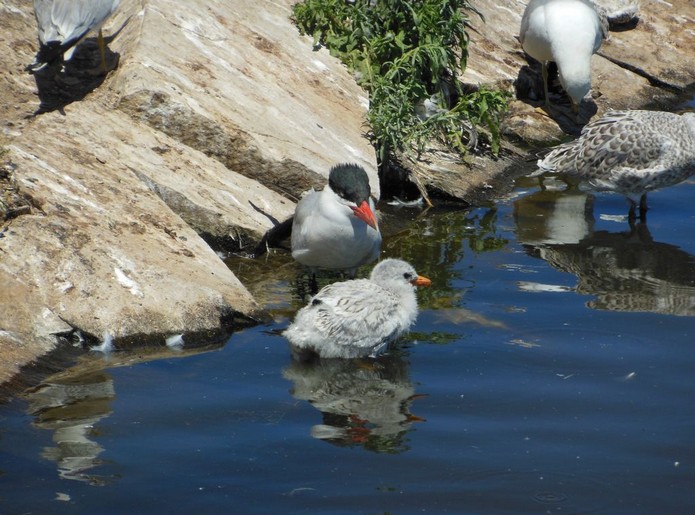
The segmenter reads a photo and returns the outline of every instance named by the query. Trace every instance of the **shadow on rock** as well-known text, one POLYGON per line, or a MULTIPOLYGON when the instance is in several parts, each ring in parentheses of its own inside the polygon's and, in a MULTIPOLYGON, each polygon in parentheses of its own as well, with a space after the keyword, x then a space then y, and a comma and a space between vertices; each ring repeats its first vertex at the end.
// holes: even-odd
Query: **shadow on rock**
MULTIPOLYGON (((87 38, 76 49, 71 59, 66 62, 57 62, 47 65, 34 73, 40 104, 39 108, 33 115, 37 115, 58 110, 63 114, 64 107, 74 102, 79 101, 98 88, 105 80, 109 72, 117 68, 120 58, 119 54, 111 51, 107 46, 105 50, 105 71, 102 66, 100 50, 98 45, 97 38, 87 38)), ((104 38, 107 45, 113 38, 104 38)))
POLYGON ((578 115, 572 112, 571 103, 560 83, 556 64, 552 62, 548 63, 548 89, 550 100, 550 105, 546 106, 544 96, 544 88, 541 68, 541 64, 527 55, 528 64, 521 67, 517 78, 514 84, 517 99, 527 103, 554 120, 563 132, 576 137, 580 135, 582 127, 598 112, 598 107, 595 101, 588 96, 582 101, 578 115))

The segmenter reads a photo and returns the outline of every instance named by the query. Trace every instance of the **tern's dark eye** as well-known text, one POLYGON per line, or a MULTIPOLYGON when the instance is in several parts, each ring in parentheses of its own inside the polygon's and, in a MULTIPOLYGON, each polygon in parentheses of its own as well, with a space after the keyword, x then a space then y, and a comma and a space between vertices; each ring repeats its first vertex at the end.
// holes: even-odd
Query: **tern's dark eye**
POLYGON ((409 272, 407 272, 403 274, 403 276, 406 280, 407 281, 412 281, 415 277, 409 272))

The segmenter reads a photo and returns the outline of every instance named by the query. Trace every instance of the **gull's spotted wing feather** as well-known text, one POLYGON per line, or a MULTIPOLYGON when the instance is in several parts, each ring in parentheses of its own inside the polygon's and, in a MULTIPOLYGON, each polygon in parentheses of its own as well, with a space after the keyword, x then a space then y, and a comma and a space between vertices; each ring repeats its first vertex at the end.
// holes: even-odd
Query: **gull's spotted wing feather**
POLYGON ((667 158, 673 140, 669 133, 660 131, 658 126, 646 126, 643 121, 630 112, 620 111, 611 114, 585 127, 575 162, 575 169, 582 175, 593 173, 599 178, 609 176, 615 168, 643 170, 660 166, 661 161, 667 158))

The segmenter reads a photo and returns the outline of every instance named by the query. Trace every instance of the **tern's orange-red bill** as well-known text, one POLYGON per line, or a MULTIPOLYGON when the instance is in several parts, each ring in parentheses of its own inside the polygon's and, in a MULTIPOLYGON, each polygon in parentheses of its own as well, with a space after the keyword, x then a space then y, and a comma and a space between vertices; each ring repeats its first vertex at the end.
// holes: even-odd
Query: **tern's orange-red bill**
POLYGON ((376 230, 378 230, 376 218, 369 205, 366 201, 362 201, 362 203, 357 207, 352 207, 353 212, 357 217, 376 230))

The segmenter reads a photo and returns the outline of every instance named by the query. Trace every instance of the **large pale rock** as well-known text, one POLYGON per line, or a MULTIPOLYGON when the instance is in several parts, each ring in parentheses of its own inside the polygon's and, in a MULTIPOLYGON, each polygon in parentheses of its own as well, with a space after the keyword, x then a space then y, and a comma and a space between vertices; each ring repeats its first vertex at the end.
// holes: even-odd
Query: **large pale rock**
MULTIPOLYGON (((220 321, 238 314, 250 316, 257 308, 251 296, 206 243, 142 181, 137 171, 155 167, 177 173, 173 162, 181 156, 166 156, 180 150, 164 136, 152 134, 151 129, 134 127, 131 120, 118 113, 109 113, 97 105, 80 104, 73 107, 66 118, 56 113, 42 116, 24 130, 22 137, 9 146, 10 156, 20 190, 29 198, 33 207, 32 214, 17 217, 5 228, 0 246, 4 254, 0 269, 27 287, 50 310, 71 326, 99 338, 105 331, 116 337, 206 330, 220 326, 220 321), (172 150, 163 154, 154 150, 171 143, 172 150), (127 138, 135 128, 139 139, 131 143, 127 138)), ((180 174, 183 182, 190 180, 185 171, 180 174)))
POLYGON ((14 272, 8 273, 4 267, 0 270, 0 355, 2 359, 0 367, 0 386, 10 380, 23 365, 54 349, 57 335, 65 334, 72 331, 72 327, 62 320, 43 303, 32 286, 15 276, 14 272))
POLYGON ((36 28, 31 2, 8 0, 0 5, 0 109, 3 130, 0 142, 9 163, 0 177, 0 192, 11 192, 5 197, 22 200, 12 219, 0 223, 0 380, 7 381, 22 365, 55 348, 58 336, 77 330, 90 337, 114 336, 117 342, 157 338, 176 333, 208 333, 240 324, 258 315, 258 304, 206 242, 235 251, 256 244, 269 229, 292 215, 295 199, 311 185, 322 185, 332 164, 346 160, 362 164, 370 175, 374 192, 379 195, 374 152, 363 134, 367 100, 344 67, 325 52, 313 52, 309 38, 300 38, 289 18, 291 2, 125 0, 104 28, 105 35, 117 34, 108 47, 121 56, 119 66, 103 82, 85 79, 90 85, 42 81, 22 71, 36 51, 36 28), (35 117, 31 114, 59 99, 61 109, 35 117))
POLYGON ((116 26, 128 16, 132 16, 122 35, 111 46, 123 56, 112 87, 117 107, 137 120, 141 120, 187 145, 219 160, 232 170, 258 181, 279 192, 296 198, 311 186, 323 186, 330 167, 338 162, 354 162, 364 166, 370 177, 373 192, 378 198, 379 186, 373 149, 364 135, 363 125, 368 104, 367 96, 343 66, 325 51, 313 51, 310 37, 300 37, 290 20, 292 0, 255 2, 219 0, 182 2, 174 0, 153 0, 144 2, 126 1, 112 25, 116 26))

